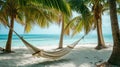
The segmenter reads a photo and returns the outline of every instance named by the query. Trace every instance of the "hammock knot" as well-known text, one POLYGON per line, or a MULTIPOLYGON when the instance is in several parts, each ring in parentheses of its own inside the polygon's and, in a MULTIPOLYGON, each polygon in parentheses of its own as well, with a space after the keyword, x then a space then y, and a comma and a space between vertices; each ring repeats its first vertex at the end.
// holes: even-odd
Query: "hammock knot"
POLYGON ((42 51, 38 51, 32 54, 34 56, 42 51))

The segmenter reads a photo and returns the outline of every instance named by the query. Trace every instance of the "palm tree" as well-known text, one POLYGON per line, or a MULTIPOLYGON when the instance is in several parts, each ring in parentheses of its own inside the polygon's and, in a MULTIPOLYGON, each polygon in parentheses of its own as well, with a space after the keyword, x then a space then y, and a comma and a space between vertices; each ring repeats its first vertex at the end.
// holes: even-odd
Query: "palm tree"
POLYGON ((83 26, 86 31, 87 34, 87 31, 90 31, 91 27, 92 29, 94 24, 94 28, 97 28, 98 41, 98 45, 97 45, 96 49, 99 49, 106 48, 103 37, 102 30, 102 16, 101 16, 103 12, 106 8, 103 8, 103 5, 100 3, 106 3, 101 0, 90 0, 92 1, 87 0, 83 1, 85 0, 69 0, 70 3, 74 10, 78 12, 79 14, 80 12, 80 15, 84 18, 80 20, 83 20, 80 22, 84 22, 82 23, 84 24, 80 23, 76 26, 79 26, 75 28, 77 28, 75 32, 75 34, 78 30, 78 32, 82 30, 80 29, 79 31, 80 26, 82 26, 83 24, 83 26), (92 4, 93 5, 92 8, 92 14, 90 11, 87 6, 89 5, 87 4, 92 4))
MULTIPOLYGON (((61 23, 62 24, 60 37, 59 46, 58 48, 62 48, 63 47, 63 43, 64 31, 64 25, 68 22, 68 18, 71 16, 71 12, 70 8, 68 4, 65 0, 49 0, 51 1, 45 0, 39 0, 36 2, 41 3, 45 6, 49 8, 55 8, 51 10, 54 10, 52 12, 56 14, 57 16, 57 18, 56 23, 57 21, 59 25, 61 23), (47 3, 47 4, 46 5, 46 3, 47 3), (49 5, 49 3, 50 3, 50 4, 49 5), (53 12, 54 11, 56 12, 53 12)), ((40 24, 40 27, 42 27, 42 25, 41 25, 42 22, 43 23, 42 21, 41 24, 39 21, 38 24, 40 24)), ((48 26, 48 23, 45 23, 44 24, 44 25, 47 24, 48 26)), ((52 18, 53 18, 53 17, 52 16, 52 18)), ((55 18, 56 20, 56 17, 55 18)))
POLYGON ((112 53, 108 61, 108 63, 115 65, 116 65, 120 66, 120 37, 119 28, 117 16, 116 5, 116 0, 109 0, 110 10, 110 14, 111 22, 112 30, 113 42, 114 44, 112 53))
MULTIPOLYGON (((17 10, 19 7, 18 3, 17 5, 16 2, 17 4, 16 0, 14 1, 9 0, 5 0, 0 3, 2 3, 1 6, 0 12, 1 18, 0 16, 1 19, 0 20, 7 24, 9 24, 10 21, 10 27, 13 29, 14 25, 14 19, 16 19, 16 20, 21 18, 18 16, 20 13, 19 14, 17 10), (9 22, 8 18, 10 18, 10 20, 9 22)), ((6 50, 7 52, 11 52, 11 44, 12 40, 11 42, 12 38, 12 30, 9 30, 8 40, 7 41, 6 46, 6 50)))
POLYGON ((65 15, 62 15, 61 20, 61 26, 62 24, 61 31, 59 45, 58 49, 59 48, 63 48, 63 41, 64 35, 70 35, 71 31, 75 31, 73 30, 74 26, 74 23, 78 23, 80 19, 80 16, 77 16, 73 18, 70 17, 65 15))
MULTIPOLYGON (((60 21, 62 25, 62 27, 61 27, 61 35, 60 35, 59 47, 58 48, 62 48, 63 47, 63 38, 65 33, 66 34, 69 35, 71 29, 74 33, 73 33, 74 36, 78 32, 78 29, 80 31, 82 29, 82 27, 84 27, 86 34, 89 32, 92 26, 92 23, 88 23, 88 21, 86 20, 86 18, 88 19, 90 19, 89 21, 91 22, 92 20, 89 12, 87 7, 85 7, 85 5, 83 5, 83 3, 82 3, 82 6, 84 6, 84 8, 81 8, 80 10, 78 10, 78 12, 81 11, 83 17, 80 16, 78 16, 71 19, 70 17, 63 14, 60 14, 60 21), (84 11, 86 11, 87 14, 86 15, 84 11), (86 18, 84 18, 84 16, 86 16, 86 18), (85 8, 85 10, 83 10, 85 8), (84 22, 86 22, 85 24, 84 22), (78 27, 79 24, 79 27, 78 27), (83 19, 81 20, 81 19, 83 19), (78 22, 80 22, 78 23, 78 22), (87 23, 88 23, 88 24, 87 23)), ((74 3, 69 0, 69 3, 71 6, 72 9, 74 9, 74 6, 71 5, 71 2, 73 4, 74 3)), ((75 4, 74 4, 75 5, 75 4)), ((80 5, 81 6, 81 5, 80 5)), ((75 8, 76 9, 76 8, 75 8)))
POLYGON ((59 18, 60 16, 59 21, 59 25, 61 22, 61 31, 59 43, 59 48, 58 46, 59 50, 61 48, 63 48, 63 41, 64 35, 65 29, 64 31, 65 25, 68 21, 69 23, 69 16, 66 15, 62 13, 60 13, 60 14, 59 18))
POLYGON ((101 1, 99 0, 93 0, 91 1, 93 5, 92 9, 94 18, 94 20, 97 30, 98 44, 96 47, 96 49, 99 49, 106 48, 103 36, 102 31, 102 17, 103 9, 103 5, 101 4, 102 2, 102 0, 101 1))

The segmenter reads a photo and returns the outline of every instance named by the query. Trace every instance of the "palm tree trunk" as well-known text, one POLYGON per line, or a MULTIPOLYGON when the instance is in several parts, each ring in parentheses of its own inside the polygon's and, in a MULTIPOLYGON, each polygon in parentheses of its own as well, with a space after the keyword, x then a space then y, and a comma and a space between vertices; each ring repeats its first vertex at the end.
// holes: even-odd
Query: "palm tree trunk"
POLYGON ((110 10, 110 15, 111 21, 112 31, 113 41, 114 45, 113 46, 113 50, 111 55, 108 61, 108 63, 120 66, 120 39, 119 28, 117 16, 116 7, 116 0, 109 0, 110 10))
POLYGON ((102 31, 102 16, 101 15, 102 11, 101 13, 102 9, 102 5, 97 1, 99 0, 95 0, 96 5, 95 3, 93 7, 94 13, 94 18, 96 23, 97 29, 97 34, 98 40, 98 44, 95 49, 99 49, 106 48, 103 36, 102 31))
MULTIPOLYGON (((9 29, 8 39, 6 45, 5 51, 7 52, 11 52, 11 47, 12 39, 12 35, 13 33, 11 29, 9 29)), ((14 24, 14 18, 12 16, 11 20, 10 24, 11 24, 10 26, 13 30, 14 24)))
POLYGON ((102 25, 101 16, 100 19, 97 20, 97 32, 98 42, 98 46, 97 44, 96 49, 99 49, 106 48, 103 36, 102 31, 102 25))
POLYGON ((58 48, 63 48, 63 43, 64 31, 64 21, 62 16, 62 22, 61 33, 60 37, 59 46, 58 48))

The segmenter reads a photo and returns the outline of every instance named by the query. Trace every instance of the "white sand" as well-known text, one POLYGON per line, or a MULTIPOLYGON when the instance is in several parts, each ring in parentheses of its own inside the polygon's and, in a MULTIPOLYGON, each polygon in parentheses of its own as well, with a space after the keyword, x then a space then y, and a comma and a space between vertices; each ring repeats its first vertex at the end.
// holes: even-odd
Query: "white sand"
MULTIPOLYGON (((94 65, 107 61, 111 54, 112 50, 112 46, 109 46, 109 48, 101 50, 95 50, 94 47, 98 44, 85 44, 81 45, 77 45, 69 54, 58 60, 53 60, 42 58, 38 58, 32 57, 32 56, 29 50, 25 47, 15 47, 12 49, 16 52, 15 53, 5 54, 0 54, 0 67, 97 67, 94 65)), ((40 48, 47 49, 51 49, 57 47, 55 46, 41 46, 43 47, 38 47, 40 48)), ((109 45, 108 43, 107 45, 109 45)))

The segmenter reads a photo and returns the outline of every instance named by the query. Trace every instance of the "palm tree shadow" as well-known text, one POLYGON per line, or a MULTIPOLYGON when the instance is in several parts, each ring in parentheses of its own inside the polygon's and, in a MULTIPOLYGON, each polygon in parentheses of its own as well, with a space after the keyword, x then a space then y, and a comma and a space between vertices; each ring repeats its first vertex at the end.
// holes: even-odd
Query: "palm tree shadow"
POLYGON ((55 64, 62 63, 66 63, 67 61, 67 63, 71 60, 69 59, 62 59, 60 60, 48 61, 40 63, 40 64, 47 65, 55 64))
POLYGON ((51 65, 56 65, 60 63, 67 63, 72 59, 59 59, 61 60, 48 61, 46 61, 34 64, 24 66, 27 67, 25 66, 30 67, 38 67, 36 66, 45 67, 49 67, 51 65))

